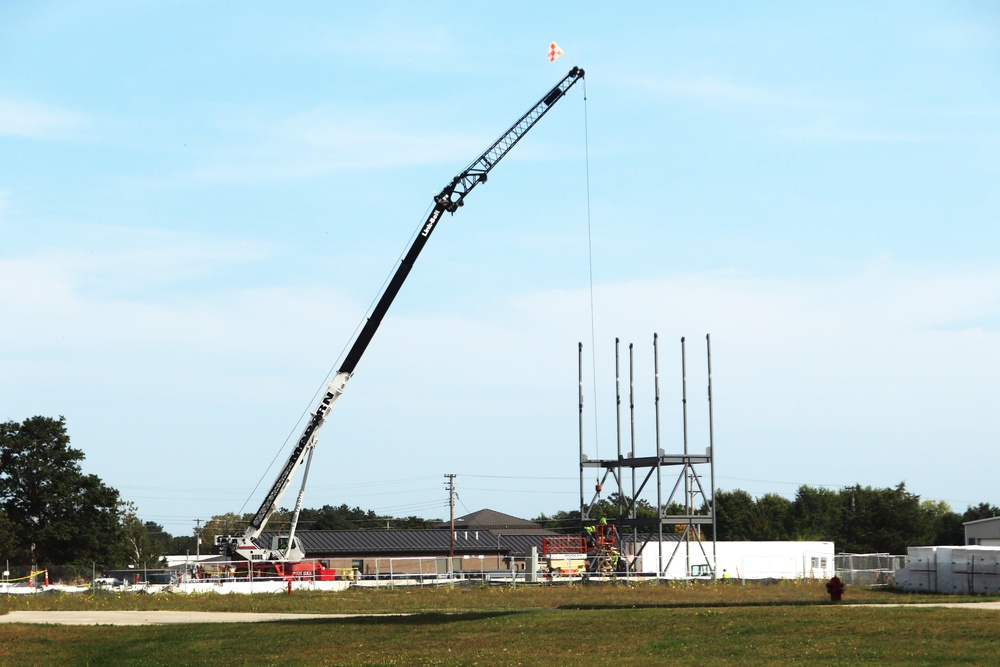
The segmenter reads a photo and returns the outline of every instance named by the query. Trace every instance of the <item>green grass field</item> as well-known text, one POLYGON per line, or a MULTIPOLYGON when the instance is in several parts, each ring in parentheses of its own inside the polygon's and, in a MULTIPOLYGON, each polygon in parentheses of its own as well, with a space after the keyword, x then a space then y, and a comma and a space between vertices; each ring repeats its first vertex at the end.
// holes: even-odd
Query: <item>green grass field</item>
POLYGON ((504 588, 350 590, 341 593, 251 596, 117 595, 38 596, 0 599, 0 611, 27 609, 176 609, 334 613, 408 612, 408 616, 259 623, 131 627, 0 625, 0 665, 226 665, 622 665, 622 661, 639 660, 646 664, 701 665, 759 664, 778 665, 834 664, 923 665, 991 664, 1000 649, 1000 638, 995 631, 1000 611, 895 606, 902 603, 942 601, 942 596, 912 596, 883 591, 848 589, 844 605, 830 604, 821 583, 786 583, 770 585, 592 585, 504 588))

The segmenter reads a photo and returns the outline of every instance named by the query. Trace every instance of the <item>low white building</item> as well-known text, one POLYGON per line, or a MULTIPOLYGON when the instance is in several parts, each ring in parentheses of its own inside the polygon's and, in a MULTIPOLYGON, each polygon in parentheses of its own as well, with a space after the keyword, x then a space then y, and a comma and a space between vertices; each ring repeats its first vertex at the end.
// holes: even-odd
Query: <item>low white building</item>
MULTIPOLYGON (((716 576, 722 579, 724 571, 730 578, 750 580, 775 579, 828 579, 835 574, 834 542, 808 541, 720 541, 715 543, 716 576)), ((662 561, 666 566, 664 576, 668 578, 710 577, 713 557, 713 542, 689 542, 665 541, 661 544, 652 540, 642 548, 635 563, 635 572, 654 574, 665 569, 660 567, 662 550, 662 561)))

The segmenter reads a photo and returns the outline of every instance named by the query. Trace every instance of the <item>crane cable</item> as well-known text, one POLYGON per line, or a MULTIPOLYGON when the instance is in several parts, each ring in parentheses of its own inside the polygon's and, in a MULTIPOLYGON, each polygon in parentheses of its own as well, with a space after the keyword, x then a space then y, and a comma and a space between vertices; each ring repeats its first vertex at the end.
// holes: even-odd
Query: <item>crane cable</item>
POLYGON ((271 461, 244 502, 239 511, 241 515, 267 477, 269 473, 294 437, 301 429, 301 425, 311 412, 310 408, 316 405, 319 398, 339 368, 349 346, 355 340, 371 313, 379 297, 384 291, 390 280, 396 267, 402 260, 408 246, 416 235, 422 228, 428 214, 434 203, 428 205, 423 215, 415 226, 407 243, 399 253, 396 261, 388 271, 380 287, 372 298, 366 310, 358 322, 353 332, 344 344, 334 363, 327 372, 322 383, 318 385, 310 401, 305 406, 298 419, 293 426, 282 443, 277 449, 271 461))
MULTIPOLYGON (((597 375, 596 352, 596 336, 593 261, 592 223, 591 206, 589 155, 589 127, 587 111, 587 94, 586 81, 584 77, 583 84, 584 137, 585 161, 585 181, 587 216, 588 256, 589 284, 592 361, 594 415, 594 432, 596 456, 599 461, 599 437, 596 380, 597 375)), ((601 487, 600 480, 600 468, 595 469, 596 488, 599 496, 601 487)))

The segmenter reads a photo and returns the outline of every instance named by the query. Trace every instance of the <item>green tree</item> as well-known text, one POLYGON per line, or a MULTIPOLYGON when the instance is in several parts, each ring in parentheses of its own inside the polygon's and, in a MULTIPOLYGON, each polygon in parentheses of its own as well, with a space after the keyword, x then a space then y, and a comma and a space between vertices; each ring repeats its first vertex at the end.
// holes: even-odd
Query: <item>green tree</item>
POLYGON ((205 523, 201 530, 201 542, 200 549, 201 553, 209 553, 215 542, 215 537, 221 535, 241 535, 246 529, 252 516, 249 514, 241 515, 232 512, 219 515, 215 515, 205 523))
POLYGON ((148 521, 144 522, 138 517, 136 506, 130 502, 125 502, 120 505, 120 515, 123 529, 124 555, 127 561, 136 565, 159 563, 163 554, 162 526, 148 521))
POLYGON ((768 493, 758 499, 756 503, 755 522, 753 526, 753 535, 752 539, 768 541, 773 540, 786 540, 791 539, 792 512, 792 501, 778 494, 768 493))
POLYGON ((531 520, 548 530, 559 533, 574 534, 580 533, 581 525, 581 516, 579 510, 560 510, 550 516, 543 513, 531 520))
POLYGON ((166 540, 163 550, 163 555, 182 555, 189 554, 193 556, 198 550, 198 546, 196 542, 196 537, 192 535, 186 535, 184 536, 171 536, 166 540))
POLYGON ((930 545, 960 545, 964 543, 964 529, 961 516, 953 511, 947 502, 941 501, 926 500, 921 503, 921 509, 924 523, 929 527, 932 534, 930 545))
POLYGON ((961 517, 963 522, 967 522, 1000 516, 1000 507, 986 503, 980 503, 977 505, 968 507, 961 517))
MULTIPOLYGON (((346 503, 338 506, 325 505, 319 509, 303 508, 300 513, 298 525, 300 529, 319 530, 344 530, 378 528, 385 528, 387 524, 398 527, 397 521, 394 517, 378 515, 372 510, 364 510, 358 507, 351 508, 346 503)), ((272 518, 268 528, 276 530, 283 526, 286 530, 290 525, 292 511, 282 507, 272 518)))
POLYGON ((815 488, 804 485, 799 487, 791 508, 791 538, 797 540, 831 541, 836 544, 842 541, 843 507, 839 492, 821 488, 815 488))
POLYGON ((13 556, 27 563, 33 544, 36 563, 89 565, 93 560, 108 565, 121 564, 122 529, 116 513, 120 495, 96 476, 83 474, 79 463, 85 458, 83 452, 71 447, 63 418, 55 419, 37 416, 21 422, 0 423, 0 506, 14 526, 15 548, 13 556))
POLYGON ((734 541, 750 540, 755 539, 754 527, 757 521, 755 500, 749 493, 739 489, 733 491, 715 490, 716 520, 719 540, 734 541))
MULTIPOLYGON (((772 492, 756 499, 744 490, 715 490, 716 522, 719 540, 813 540, 834 542, 838 551, 861 553, 880 552, 905 553, 908 546, 962 544, 964 540, 963 522, 1000 516, 1000 507, 984 503, 970 507, 961 516, 951 510, 947 503, 921 500, 901 484, 894 488, 875 488, 856 485, 836 491, 802 485, 792 501, 772 492)), ((580 525, 580 511, 572 510, 540 515, 533 520, 548 529, 559 532, 576 533, 580 525)), ((617 498, 613 493, 609 499, 595 503, 590 517, 608 516, 609 520, 617 513, 617 498)), ((654 507, 639 500, 639 516, 657 517, 654 507)), ((685 514, 683 506, 673 503, 663 508, 666 515, 685 514)), ((664 526, 665 532, 676 531, 676 526, 664 526)), ((711 538, 711 527, 703 527, 703 531, 711 538)), ((704 505, 698 512, 708 513, 704 505)))
MULTIPOLYGON (((640 498, 633 503, 632 498, 626 495, 615 492, 604 498, 598 500, 591 505, 589 512, 590 519, 597 520, 603 517, 609 522, 617 519, 620 512, 623 518, 629 518, 631 513, 629 509, 634 510, 635 518, 654 518, 658 516, 656 507, 644 499, 640 498)), ((684 509, 681 505, 667 511, 667 513, 683 513, 684 509)), ((579 517, 580 513, 576 512, 575 516, 579 517)), ((580 530, 578 524, 575 530, 580 530)))
POLYGON ((908 492, 903 482, 896 487, 880 489, 858 486, 843 488, 841 495, 844 506, 844 531, 843 544, 838 546, 838 550, 851 553, 882 553, 905 554, 908 546, 931 544, 934 538, 934 528, 925 521, 927 515, 922 512, 919 496, 908 492))
POLYGON ((12 521, 11 522, 4 511, 0 510, 0 555, 4 555, 8 556, 13 554, 17 548, 17 541, 15 533, 15 527, 12 521))
POLYGON ((146 520, 143 524, 149 539, 152 550, 161 557, 167 555, 177 553, 170 549, 170 545, 174 539, 172 535, 164 530, 163 526, 152 521, 146 520))
POLYGON ((426 519, 412 515, 407 517, 398 517, 391 520, 391 527, 401 529, 425 529, 436 528, 442 522, 441 519, 426 519))

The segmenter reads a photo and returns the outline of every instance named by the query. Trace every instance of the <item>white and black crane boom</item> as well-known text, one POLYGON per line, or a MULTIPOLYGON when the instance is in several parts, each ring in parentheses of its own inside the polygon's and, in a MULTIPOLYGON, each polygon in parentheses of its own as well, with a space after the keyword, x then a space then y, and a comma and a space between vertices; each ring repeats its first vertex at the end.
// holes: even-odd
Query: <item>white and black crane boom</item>
POLYGON ((232 558, 244 558, 251 561, 268 560, 300 560, 305 553, 298 545, 294 534, 309 468, 318 433, 334 404, 341 394, 419 255, 444 212, 453 213, 464 204, 464 199, 475 186, 486 181, 488 174, 513 147, 584 74, 582 69, 575 67, 489 147, 435 196, 432 210, 372 310, 305 426, 295 445, 243 535, 220 535, 215 539, 216 551, 232 558), (278 506, 296 470, 304 462, 305 466, 301 489, 297 500, 289 534, 276 536, 270 548, 262 548, 255 543, 278 506))

